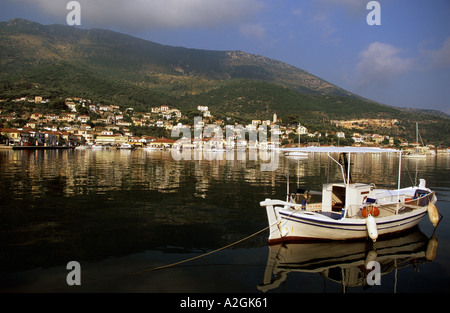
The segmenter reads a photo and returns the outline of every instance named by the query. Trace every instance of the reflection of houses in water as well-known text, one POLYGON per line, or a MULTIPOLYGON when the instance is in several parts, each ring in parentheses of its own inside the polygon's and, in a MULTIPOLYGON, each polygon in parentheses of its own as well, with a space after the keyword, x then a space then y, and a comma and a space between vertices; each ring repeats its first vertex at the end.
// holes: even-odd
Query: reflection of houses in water
MULTIPOLYGON (((355 181, 374 183, 381 186, 392 186, 392 177, 398 177, 398 155, 394 154, 355 154, 352 158, 352 176, 355 181), (359 166, 364 164, 370 164, 370 166, 359 166)), ((284 171, 287 172, 288 165, 291 177, 296 179, 300 176, 300 183, 310 177, 316 177, 320 176, 330 182, 341 181, 342 177, 340 171, 336 171, 336 166, 325 153, 309 153, 308 159, 291 159, 280 165, 285 167, 284 171)), ((311 188, 322 188, 321 184, 314 186, 307 186, 311 188)), ((411 172, 415 169, 411 167, 407 169, 411 172)), ((336 153, 336 160, 338 156, 336 153)))
MULTIPOLYGON (((15 187, 13 192, 25 192, 30 196, 38 198, 44 196, 40 183, 44 179, 58 179, 63 183, 57 191, 65 196, 93 194, 104 194, 110 192, 133 189, 138 185, 140 189, 151 190, 167 193, 173 193, 189 179, 195 176, 195 191, 204 196, 214 181, 232 182, 243 180, 248 183, 256 186, 270 181, 272 187, 276 188, 278 179, 284 181, 288 164, 292 178, 291 183, 301 187, 318 188, 322 186, 312 186, 308 183, 318 176, 327 176, 327 158, 318 154, 310 155, 308 159, 300 161, 292 160, 286 163, 281 159, 277 170, 265 172, 261 171, 260 164, 269 162, 262 159, 263 154, 256 152, 254 156, 247 150, 242 157, 235 150, 230 158, 225 151, 222 159, 205 157, 200 160, 196 160, 193 155, 191 160, 175 161, 169 151, 153 151, 149 153, 141 150, 131 151, 102 150, 98 151, 89 150, 67 151, 40 151, 36 150, 8 153, 8 162, 25 169, 24 174, 28 178, 20 181, 12 181, 15 187)), ((371 160, 377 165, 372 173, 358 172, 354 175, 362 175, 376 179, 380 184, 395 171, 396 158, 389 156, 380 156, 371 160)), ((413 164, 409 166, 410 171, 414 170, 413 164)), ((367 161, 356 159, 355 162, 367 161)))
POLYGON ((379 262, 381 269, 381 277, 386 274, 411 265, 415 267, 419 264, 433 261, 436 255, 437 240, 434 236, 430 240, 416 227, 414 230, 400 237, 377 241, 373 244, 367 241, 347 242, 325 242, 293 244, 285 244, 269 246, 269 255, 263 283, 256 287, 260 290, 265 292, 279 288, 287 279, 288 274, 293 272, 310 273, 317 273, 332 281, 342 284, 344 293, 346 287, 362 287, 367 286, 367 278, 372 269, 367 269, 366 265, 371 261, 379 262))

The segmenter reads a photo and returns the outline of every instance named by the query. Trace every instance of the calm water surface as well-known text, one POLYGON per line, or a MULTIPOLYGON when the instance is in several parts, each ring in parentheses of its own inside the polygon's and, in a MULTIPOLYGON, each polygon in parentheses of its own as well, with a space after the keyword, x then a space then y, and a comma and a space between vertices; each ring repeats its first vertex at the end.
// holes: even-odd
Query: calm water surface
MULTIPOLYGON (((402 187, 409 186, 422 177, 438 196, 438 208, 445 217, 435 231, 427 217, 420 223, 420 227, 397 238, 379 241, 374 245, 368 242, 306 244, 268 247, 267 230, 235 245, 204 257, 159 270, 152 269, 196 257, 236 242, 265 228, 267 224, 265 211, 258 203, 266 198, 282 198, 286 190, 286 174, 290 173, 290 188, 304 187, 319 191, 325 179, 339 180, 339 174, 325 156, 314 155, 307 160, 280 160, 277 171, 261 172, 261 161, 224 159, 185 160, 177 161, 166 151, 79 151, 0 151, 0 292, 71 292, 228 293, 297 293, 444 292, 450 292, 450 156, 435 156, 422 160, 403 160, 402 187), (373 255, 382 267, 381 286, 366 285, 364 261, 373 255), (78 261, 81 265, 82 286, 72 287, 66 283, 68 261, 78 261)), ((353 179, 395 188, 398 169, 397 156, 370 155, 357 157, 353 179)))

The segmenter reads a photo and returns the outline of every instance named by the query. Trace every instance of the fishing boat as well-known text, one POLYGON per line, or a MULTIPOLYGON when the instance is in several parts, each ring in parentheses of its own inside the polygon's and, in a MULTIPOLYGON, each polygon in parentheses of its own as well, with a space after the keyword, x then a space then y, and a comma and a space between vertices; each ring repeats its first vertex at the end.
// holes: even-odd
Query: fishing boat
MULTIPOLYGON (((298 159, 304 159, 308 158, 309 154, 305 152, 293 151, 286 151, 284 154, 285 158, 286 157, 298 159)), ((301 125, 299 122, 298 129, 298 136, 299 136, 298 140, 299 144, 299 147, 301 147, 301 125)))
POLYGON ((343 181, 323 184, 322 192, 314 192, 321 195, 321 201, 312 201, 312 192, 307 189, 290 192, 288 179, 286 200, 267 199, 261 202, 261 206, 266 208, 270 231, 268 240, 269 244, 278 244, 282 242, 287 242, 309 240, 354 240, 370 238, 375 242, 379 236, 383 236, 407 230, 415 226, 428 214, 431 222, 436 227, 440 220, 441 216, 435 204, 437 200, 435 193, 427 187, 425 179, 420 179, 419 185, 400 189, 401 159, 401 151, 392 149, 345 147, 307 147, 301 148, 284 149, 294 152, 319 153, 327 153, 328 157, 337 164, 343 181), (354 182, 351 175, 351 161, 355 154, 399 153, 399 165, 397 189, 393 190, 377 188, 373 183, 362 183, 354 182), (336 154, 340 156, 338 161, 334 158, 336 154))

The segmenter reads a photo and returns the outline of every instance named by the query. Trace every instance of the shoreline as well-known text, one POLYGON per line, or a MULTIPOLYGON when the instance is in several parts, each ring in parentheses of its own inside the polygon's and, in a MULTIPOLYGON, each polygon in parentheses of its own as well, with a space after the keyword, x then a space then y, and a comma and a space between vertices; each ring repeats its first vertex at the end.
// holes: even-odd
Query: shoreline
POLYGON ((64 150, 75 149, 75 147, 73 146, 69 147, 63 146, 4 146, 0 145, 0 150, 64 150))

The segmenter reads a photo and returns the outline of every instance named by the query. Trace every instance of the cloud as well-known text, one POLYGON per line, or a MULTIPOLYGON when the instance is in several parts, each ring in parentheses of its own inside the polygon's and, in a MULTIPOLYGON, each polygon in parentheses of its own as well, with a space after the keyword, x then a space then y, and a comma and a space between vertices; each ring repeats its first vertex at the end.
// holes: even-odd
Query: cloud
POLYGON ((365 22, 366 12, 366 2, 359 0, 316 0, 311 7, 308 15, 309 21, 313 28, 319 30, 319 38, 325 42, 336 44, 342 42, 342 31, 345 24, 352 23, 359 23, 363 16, 365 22))
POLYGON ((361 52, 359 56, 360 58, 356 66, 356 74, 357 84, 360 89, 372 85, 386 85, 390 80, 411 70, 414 64, 414 60, 411 58, 403 58, 399 56, 402 51, 394 46, 385 43, 375 42, 370 44, 367 49, 361 52))
POLYGON ((259 40, 264 40, 265 38, 265 33, 266 31, 264 26, 260 24, 256 24, 246 23, 240 27, 240 33, 249 38, 255 38, 259 40))
POLYGON ((295 8, 291 10, 292 15, 296 16, 297 17, 303 17, 303 16, 305 13, 303 9, 301 8, 295 8))
MULTIPOLYGON (((130 30, 169 29, 189 27, 211 27, 247 21, 250 16, 263 8, 262 0, 145 0, 78 0, 81 6, 81 16, 82 26, 112 27, 130 30)), ((66 7, 68 0, 14 0, 30 6, 36 6, 42 13, 57 17, 63 22, 69 12, 66 7)))
POLYGON ((450 37, 447 37, 443 44, 443 45, 440 49, 434 50, 425 50, 424 53, 430 60, 431 63, 430 67, 433 69, 439 69, 446 68, 450 67, 450 37))

